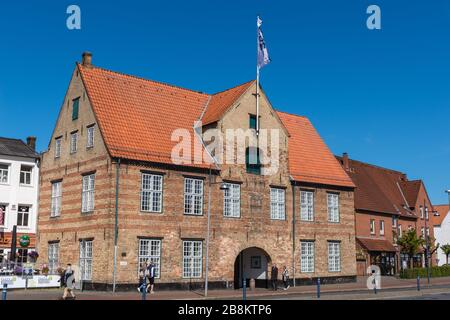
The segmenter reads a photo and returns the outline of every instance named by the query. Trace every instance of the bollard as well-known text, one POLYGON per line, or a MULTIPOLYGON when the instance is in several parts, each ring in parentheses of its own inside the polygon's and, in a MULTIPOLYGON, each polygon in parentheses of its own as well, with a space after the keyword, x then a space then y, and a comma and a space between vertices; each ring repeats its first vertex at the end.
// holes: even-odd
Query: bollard
POLYGON ((321 295, 320 280, 320 276, 317 280, 317 297, 319 300, 321 295))
POLYGON ((3 284, 2 295, 2 300, 5 301, 6 301, 7 297, 7 283, 5 283, 3 284))
POLYGON ((377 294, 377 286, 376 279, 375 277, 373 281, 374 287, 374 294, 377 294))
POLYGON ((420 285, 420 276, 421 275, 417 276, 417 291, 420 291, 421 290, 420 285))
POLYGON ((246 301, 246 279, 243 279, 243 301, 246 301))

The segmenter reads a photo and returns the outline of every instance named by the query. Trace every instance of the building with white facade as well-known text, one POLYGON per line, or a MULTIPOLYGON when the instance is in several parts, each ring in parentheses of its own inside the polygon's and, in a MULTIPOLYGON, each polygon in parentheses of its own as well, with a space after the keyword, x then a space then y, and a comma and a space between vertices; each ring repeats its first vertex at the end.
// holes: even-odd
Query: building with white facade
POLYGON ((38 208, 39 168, 39 156, 35 151, 36 138, 32 137, 27 138, 27 144, 18 139, 0 138, 0 266, 8 259, 9 260, 13 235, 14 225, 17 229, 16 254, 16 261, 24 263, 29 261, 28 254, 36 248, 36 231, 38 208))
MULTIPOLYGON (((442 246, 443 245, 450 244, 450 222, 449 205, 435 205, 434 208, 439 214, 433 220, 433 224, 436 243, 438 243, 442 246)), ((440 266, 446 264, 446 257, 442 250, 438 248, 437 253, 437 264, 440 266)))

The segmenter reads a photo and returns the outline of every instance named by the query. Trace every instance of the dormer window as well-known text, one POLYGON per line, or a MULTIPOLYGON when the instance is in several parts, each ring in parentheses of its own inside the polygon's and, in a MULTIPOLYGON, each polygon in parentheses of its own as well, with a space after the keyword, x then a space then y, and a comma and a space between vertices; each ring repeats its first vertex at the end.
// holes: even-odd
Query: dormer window
POLYGON ((79 97, 73 100, 72 109, 72 119, 73 121, 78 119, 79 113, 79 103, 80 99, 79 97))

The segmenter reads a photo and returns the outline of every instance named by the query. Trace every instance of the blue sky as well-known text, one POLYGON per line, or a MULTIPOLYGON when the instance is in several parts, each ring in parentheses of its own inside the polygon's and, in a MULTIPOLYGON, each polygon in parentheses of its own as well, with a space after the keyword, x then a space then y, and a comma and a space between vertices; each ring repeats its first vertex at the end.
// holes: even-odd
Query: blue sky
POLYGON ((447 203, 444 189, 450 188, 450 36, 450 2, 443 0, 428 2, 413 0, 368 1, 362 0, 309 0, 301 1, 243 0, 91 1, 29 1, 3 1, 0 5, 0 113, 2 117, 0 136, 24 138, 29 135, 37 135, 39 152, 46 148, 75 63, 86 49, 94 53, 94 64, 115 70, 211 93, 239 84, 255 77, 255 20, 258 13, 262 15, 264 22, 263 28, 272 63, 262 70, 262 85, 275 108, 309 117, 334 153, 348 152, 352 158, 406 172, 410 179, 423 178, 434 203, 447 203), (79 5, 82 12, 82 31, 69 31, 66 27, 66 9, 71 4, 79 5), (369 31, 366 26, 366 8, 372 4, 380 5, 382 13, 382 30, 369 31))

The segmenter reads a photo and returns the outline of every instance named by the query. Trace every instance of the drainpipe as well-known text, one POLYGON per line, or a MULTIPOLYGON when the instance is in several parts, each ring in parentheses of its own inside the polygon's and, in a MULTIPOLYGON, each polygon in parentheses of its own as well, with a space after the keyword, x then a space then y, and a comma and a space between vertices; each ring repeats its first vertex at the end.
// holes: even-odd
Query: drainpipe
POLYGON ((118 212, 119 198, 119 183, 120 165, 121 161, 120 158, 119 158, 116 164, 116 184, 115 205, 115 220, 114 241, 114 259, 113 280, 113 293, 115 293, 116 287, 117 262, 118 240, 118 216, 119 210, 118 212))
POLYGON ((295 184, 293 181, 292 186, 292 235, 292 257, 293 277, 293 285, 295 288, 296 284, 295 265, 295 255, 296 245, 295 247, 296 241, 295 233, 296 231, 295 226, 296 222, 295 205, 295 184))

